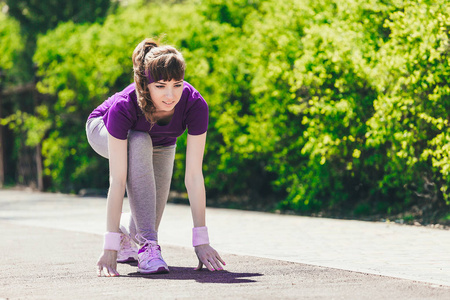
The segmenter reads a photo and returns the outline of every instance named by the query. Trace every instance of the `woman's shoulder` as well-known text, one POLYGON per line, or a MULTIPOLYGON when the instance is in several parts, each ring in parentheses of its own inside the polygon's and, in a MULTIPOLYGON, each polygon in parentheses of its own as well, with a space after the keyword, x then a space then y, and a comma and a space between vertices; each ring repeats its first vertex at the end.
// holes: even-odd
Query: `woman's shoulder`
POLYGON ((188 106, 193 105, 200 104, 198 103, 203 103, 207 105, 207 103, 203 97, 200 93, 193 85, 186 81, 184 81, 184 84, 183 95, 186 101, 188 106))
POLYGON ((133 83, 124 88, 122 91, 117 92, 112 96, 113 100, 113 104, 117 105, 123 108, 135 109, 138 107, 137 102, 137 100, 135 88, 135 84, 133 83))
POLYGON ((131 83, 121 91, 118 92, 113 95, 118 99, 116 100, 125 101, 131 101, 136 100, 136 96, 135 83, 131 83))
POLYGON ((127 87, 122 90, 114 93, 107 99, 93 110, 93 112, 89 116, 89 118, 101 116, 108 114, 117 110, 133 110, 137 105, 137 103, 135 91, 135 87, 134 83, 127 86, 127 87))
POLYGON ((185 123, 188 129, 188 133, 192 135, 198 135, 202 134, 207 131, 208 127, 208 121, 209 111, 207 103, 199 92, 190 84, 185 82, 184 88, 187 96, 186 102, 185 119, 185 123))
POLYGON ((138 105, 136 96, 134 83, 128 86, 124 89, 114 94, 111 98, 113 98, 111 102, 110 109, 110 114, 116 114, 127 115, 128 118, 135 119, 140 115, 140 110, 138 105))

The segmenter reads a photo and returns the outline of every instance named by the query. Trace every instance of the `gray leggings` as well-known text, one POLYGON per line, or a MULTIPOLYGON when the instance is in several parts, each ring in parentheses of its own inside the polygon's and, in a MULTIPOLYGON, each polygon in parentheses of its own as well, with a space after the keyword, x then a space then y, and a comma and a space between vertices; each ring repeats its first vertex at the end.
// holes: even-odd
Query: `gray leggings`
MULTIPOLYGON (((147 132, 135 131, 130 130, 128 134, 128 161, 127 192, 130 205, 131 215, 128 222, 125 222, 124 213, 121 219, 121 231, 127 231, 133 239, 141 245, 147 240, 158 240, 157 232, 169 194, 175 155, 175 145, 166 147, 158 146, 153 147, 151 137, 147 132)), ((86 127, 87 139, 92 148, 103 157, 108 158, 108 132, 104 124, 102 117, 87 120, 86 127)))

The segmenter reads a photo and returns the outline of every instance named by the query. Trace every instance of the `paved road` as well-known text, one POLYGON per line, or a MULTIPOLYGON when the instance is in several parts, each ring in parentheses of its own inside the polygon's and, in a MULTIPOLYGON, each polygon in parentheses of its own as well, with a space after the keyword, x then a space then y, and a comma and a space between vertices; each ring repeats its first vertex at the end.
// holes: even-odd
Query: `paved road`
POLYGON ((69 195, 0 190, 0 231, 2 235, 0 263, 0 299, 105 299, 141 298, 186 299, 266 299, 270 298, 283 299, 450 299, 450 231, 390 224, 310 218, 207 208, 207 220, 212 244, 227 262, 226 272, 192 271, 196 264, 190 241, 192 224, 189 207, 171 204, 167 206, 160 230, 163 254, 172 271, 166 275, 140 276, 133 265, 121 264, 118 269, 122 276, 118 278, 96 278, 94 266, 100 251, 104 229, 105 198, 81 198, 69 195))

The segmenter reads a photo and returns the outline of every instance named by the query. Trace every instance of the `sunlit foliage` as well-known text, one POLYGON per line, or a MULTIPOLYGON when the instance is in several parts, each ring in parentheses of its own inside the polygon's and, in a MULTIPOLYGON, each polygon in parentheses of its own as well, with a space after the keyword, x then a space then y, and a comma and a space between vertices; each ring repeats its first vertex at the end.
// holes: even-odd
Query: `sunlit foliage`
MULTIPOLYGON (((84 135, 84 123, 90 111, 111 94, 121 89, 132 80, 131 54, 136 44, 145 37, 162 37, 162 41, 180 48, 188 62, 186 80, 195 85, 210 105, 210 125, 204 171, 210 195, 234 195, 256 199, 278 193, 274 207, 299 211, 350 209, 357 213, 393 213, 411 205, 444 205, 449 202, 450 185, 450 118, 449 55, 450 5, 444 0, 433 1, 293 0, 280 1, 270 0, 237 1, 221 0, 195 0, 169 4, 151 3, 121 8, 101 24, 87 25, 66 23, 40 37, 34 60, 38 65, 41 79, 38 87, 41 92, 58 96, 56 102, 49 104, 48 112, 52 125, 43 144, 46 171, 53 179, 55 189, 64 190, 68 181, 75 190, 89 184, 92 177, 99 176, 97 169, 101 159, 88 148, 84 135)), ((182 190, 185 137, 179 139, 174 188, 182 190)))

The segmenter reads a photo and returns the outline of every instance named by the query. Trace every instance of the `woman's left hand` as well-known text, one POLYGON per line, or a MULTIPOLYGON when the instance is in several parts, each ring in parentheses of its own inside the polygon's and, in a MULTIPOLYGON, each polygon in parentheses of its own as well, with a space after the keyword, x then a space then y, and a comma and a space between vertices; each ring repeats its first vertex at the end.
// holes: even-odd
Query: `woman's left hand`
POLYGON ((210 271, 220 270, 223 270, 222 264, 224 267, 226 264, 221 258, 217 251, 212 248, 209 244, 203 244, 205 245, 200 245, 195 247, 195 252, 199 260, 199 264, 197 268, 194 269, 197 270, 201 270, 204 264, 210 271))

